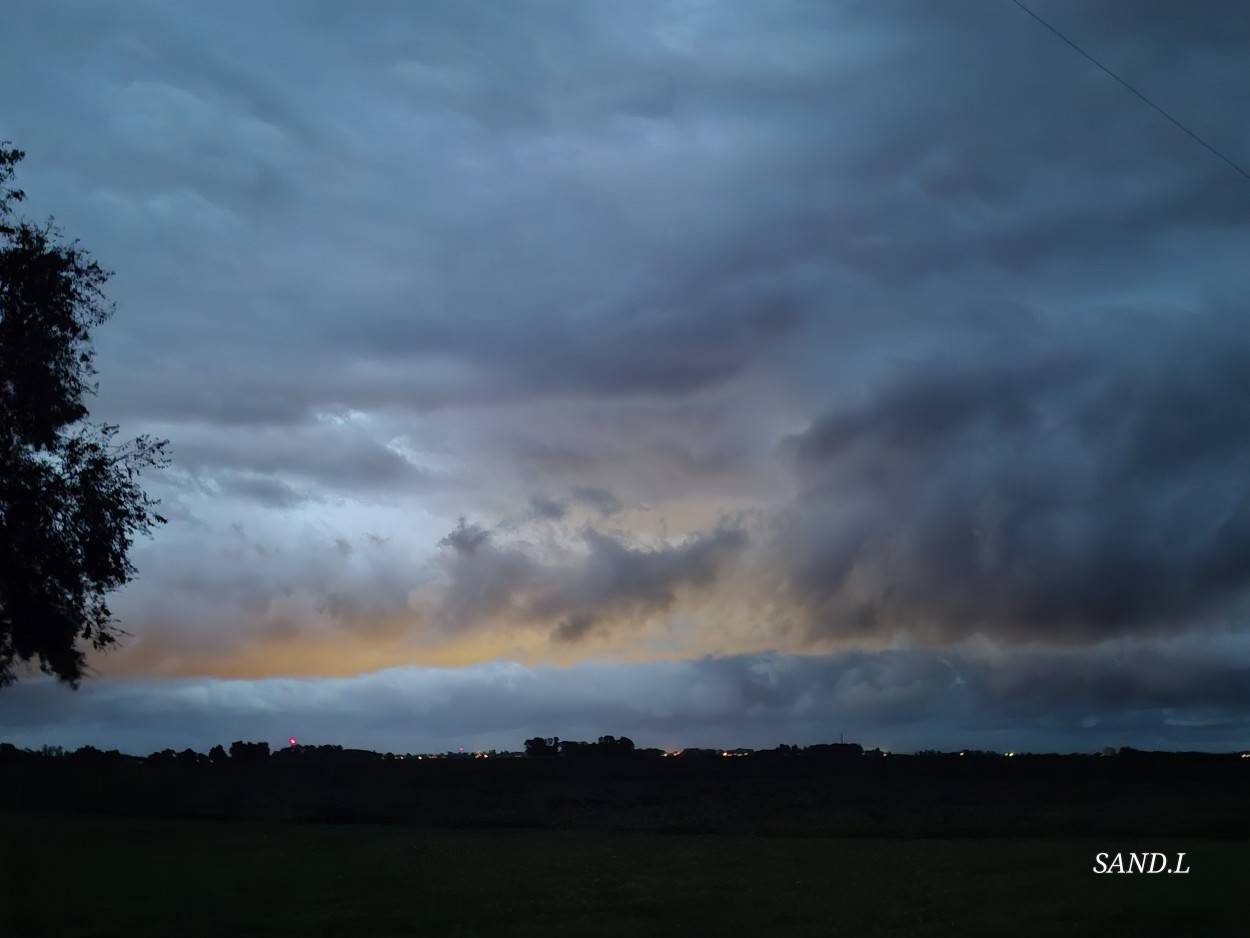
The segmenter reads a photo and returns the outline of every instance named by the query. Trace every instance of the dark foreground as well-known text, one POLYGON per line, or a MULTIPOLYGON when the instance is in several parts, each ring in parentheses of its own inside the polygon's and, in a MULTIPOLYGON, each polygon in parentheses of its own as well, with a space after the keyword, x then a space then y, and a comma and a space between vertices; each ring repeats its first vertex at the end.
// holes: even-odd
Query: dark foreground
POLYGON ((893 759, 845 762, 659 759, 577 764, 543 760, 189 765, 37 759, 0 766, 0 936, 288 935, 592 936, 1005 935, 1245 935, 1244 893, 1250 878, 1250 759, 1085 758, 893 759), (1188 874, 1094 874, 1098 853, 1184 853, 1188 874))
POLYGON ((118 763, 39 758, 0 767, 1 803, 36 810, 190 819, 389 823, 458 828, 529 828, 838 837, 992 837, 1077 836, 1250 838, 1246 795, 1250 788, 1250 759, 1165 757, 1036 757, 1016 758, 898 757, 847 761, 736 759, 633 759, 575 764, 542 759, 286 764, 272 758, 259 764, 159 765, 134 760, 118 763))
POLYGON ((589 831, 455 830, 373 825, 131 819, 28 814, 4 817, 2 844, 5 936, 391 936, 628 936, 1123 935, 1210 936, 1244 934, 1240 908, 1250 867, 1245 841, 1079 838, 952 840, 782 838, 589 831), (1093 875, 1095 853, 1133 849, 1185 852, 1189 875, 1093 875))

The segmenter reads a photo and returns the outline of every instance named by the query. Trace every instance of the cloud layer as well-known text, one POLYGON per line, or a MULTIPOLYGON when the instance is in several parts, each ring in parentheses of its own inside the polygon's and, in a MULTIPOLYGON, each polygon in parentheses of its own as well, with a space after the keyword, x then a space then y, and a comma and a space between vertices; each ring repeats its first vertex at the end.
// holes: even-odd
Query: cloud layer
MULTIPOLYGON (((20 176, 33 216, 54 216, 110 269, 118 316, 99 332, 97 417, 170 438, 174 467, 149 482, 172 522, 134 553, 140 576, 113 604, 133 640, 96 664, 117 695, 163 695, 155 679, 340 677, 403 666, 469 666, 505 659, 530 669, 608 659, 655 682, 686 680, 671 660, 755 661, 760 654, 937 655, 975 641, 1006 650, 984 679, 1027 661, 1055 687, 1124 640, 1152 647, 1242 631, 1250 566, 1247 216, 1250 185, 1010 3, 934 8, 903 4, 586 2, 560 11, 541 1, 471 7, 451 1, 350 10, 334 4, 28 5, 5 18, 10 51, 0 63, 0 136, 29 151, 20 176)), ((1250 162, 1250 133, 1229 107, 1250 83, 1250 10, 1226 3, 1199 17, 1170 3, 1041 3, 1045 17, 1224 154, 1250 162)), ((1107 720, 1153 680, 1144 664, 1085 715, 1107 720)), ((1202 660, 1187 675, 1215 685, 1247 659, 1237 644, 1231 661, 1202 660)), ((815 662, 811 673, 835 688, 843 679, 815 662)), ((967 724, 976 709, 940 711, 967 724)))
POLYGON ((972 647, 940 654, 915 650, 799 657, 771 655, 630 664, 587 661, 569 668, 531 668, 505 661, 451 669, 391 668, 352 678, 236 680, 206 679, 95 681, 73 695, 41 679, 11 689, 0 732, 20 744, 99 745, 101 741, 141 755, 165 747, 209 747, 239 739, 264 739, 278 747, 292 734, 309 745, 347 740, 383 751, 417 752, 488 748, 516 750, 532 735, 591 738, 609 731, 648 746, 774 746, 781 742, 804 745, 846 737, 901 752, 933 747, 1028 751, 1097 752, 1108 746, 1234 749, 1242 745, 1250 711, 1244 641, 1222 640, 1163 651, 1124 643, 1091 657, 1067 652, 1032 652, 1004 658, 972 647))
POLYGON ((836 632, 907 631, 944 641, 979 632, 1007 640, 1090 641, 1128 632, 1175 630, 1241 610, 1250 577, 1250 350, 1245 312, 1221 310, 1183 325, 1133 316, 1098 345, 1032 342, 1003 363, 940 361, 918 363, 862 400, 827 413, 782 446, 802 480, 802 491, 782 527, 793 591, 812 612, 815 626, 836 632))

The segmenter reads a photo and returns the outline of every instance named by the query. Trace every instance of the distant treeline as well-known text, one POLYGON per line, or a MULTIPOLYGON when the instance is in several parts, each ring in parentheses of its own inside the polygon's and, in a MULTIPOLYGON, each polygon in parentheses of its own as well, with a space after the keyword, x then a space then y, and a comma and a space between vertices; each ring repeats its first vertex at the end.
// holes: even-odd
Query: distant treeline
POLYGON ((234 741, 227 750, 223 745, 215 745, 205 754, 189 748, 182 750, 166 749, 143 756, 128 755, 116 750, 102 750, 89 745, 72 751, 58 746, 44 746, 38 749, 20 749, 9 743, 0 743, 0 763, 39 759, 59 759, 90 763, 121 762, 173 765, 282 762, 287 763, 363 762, 416 759, 471 759, 485 757, 521 756, 521 753, 502 753, 491 750, 483 752, 451 752, 436 754, 413 755, 348 748, 338 745, 295 745, 272 750, 268 742, 234 741))
POLYGON ((572 758, 636 756, 657 756, 665 754, 660 749, 638 749, 629 737, 600 736, 597 742, 561 740, 557 737, 544 738, 536 737, 525 740, 524 749, 526 756, 540 758, 560 756, 572 758))
POLYGON ((21 749, 7 743, 0 743, 0 763, 21 761, 28 759, 61 759, 85 763, 126 762, 144 762, 156 764, 203 764, 224 763, 232 760, 236 762, 255 762, 267 760, 271 755, 269 744, 265 742, 253 742, 235 741, 228 751, 221 745, 214 745, 207 754, 198 752, 189 748, 179 751, 168 749, 152 753, 145 757, 128 755, 116 750, 104 750, 88 745, 75 750, 66 750, 58 746, 44 746, 37 750, 21 749))
POLYGON ((593 742, 562 740, 557 737, 534 737, 525 741, 525 756, 540 758, 560 757, 565 758, 613 758, 625 756, 646 757, 673 756, 682 758, 761 756, 855 757, 866 755, 875 756, 887 755, 878 749, 866 752, 861 745, 854 743, 829 743, 802 747, 783 744, 771 750, 756 750, 740 748, 730 750, 689 747, 678 751, 670 752, 655 748, 638 749, 630 738, 606 735, 593 742))
POLYGON ((21 750, 10 744, 0 744, 0 762, 29 758, 61 758, 84 762, 137 761, 155 764, 200 764, 255 763, 273 760, 295 763, 352 762, 418 759, 456 759, 524 757, 544 759, 555 758, 566 760, 678 757, 687 759, 709 757, 791 757, 824 758, 877 757, 888 755, 879 749, 866 751, 857 743, 828 743, 804 747, 784 744, 769 750, 736 749, 730 750, 691 747, 671 752, 656 748, 638 748, 630 737, 606 735, 595 741, 562 740, 557 737, 535 737, 524 741, 524 752, 452 752, 417 756, 345 748, 338 745, 298 745, 272 750, 267 742, 234 741, 227 750, 221 745, 213 746, 206 755, 189 748, 180 751, 166 749, 141 757, 127 755, 115 750, 104 751, 88 745, 72 751, 47 745, 38 750, 21 750))
MULTIPOLYGON (((782 744, 772 749, 755 750, 740 748, 730 750, 690 747, 677 751, 637 747, 629 737, 606 735, 595 741, 562 740, 557 737, 536 737, 524 740, 524 752, 456 752, 416 755, 345 748, 339 745, 298 745, 272 750, 267 742, 234 741, 228 749, 217 744, 204 754, 188 748, 180 751, 165 749, 143 757, 124 754, 116 750, 102 750, 88 745, 72 751, 56 746, 44 746, 39 749, 21 749, 9 743, 0 743, 0 764, 31 760, 60 759, 86 763, 138 763, 174 765, 253 764, 275 761, 296 764, 315 764, 434 759, 458 759, 526 757, 533 759, 586 760, 649 759, 667 757, 690 759, 750 756, 754 759, 851 760, 874 760, 892 755, 878 748, 866 750, 859 744, 842 742, 804 746, 782 744)), ((1244 753, 1171 752, 1107 747, 1099 755, 1131 760, 1246 758, 1244 753)), ((1018 755, 984 750, 939 751, 930 749, 895 758, 950 759, 1001 759, 1018 755)), ((1021 754, 1025 757, 1063 758, 1057 754, 1021 754)), ((1087 758, 1092 754, 1071 752, 1070 757, 1087 758)))

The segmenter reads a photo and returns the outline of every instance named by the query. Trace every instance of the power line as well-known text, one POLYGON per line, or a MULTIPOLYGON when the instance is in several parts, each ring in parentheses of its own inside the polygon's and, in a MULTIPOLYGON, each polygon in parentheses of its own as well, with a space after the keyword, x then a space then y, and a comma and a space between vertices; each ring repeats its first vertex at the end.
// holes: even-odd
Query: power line
POLYGON ((1199 136, 1157 104, 1083 49, 1079 45, 1026 5, 1020 0, 1011 0, 1014 4, 1042 25, 1093 64, 1181 130, 1199 144, 1217 157, 1246 179, 1250 181, 1250 173, 1199 136))

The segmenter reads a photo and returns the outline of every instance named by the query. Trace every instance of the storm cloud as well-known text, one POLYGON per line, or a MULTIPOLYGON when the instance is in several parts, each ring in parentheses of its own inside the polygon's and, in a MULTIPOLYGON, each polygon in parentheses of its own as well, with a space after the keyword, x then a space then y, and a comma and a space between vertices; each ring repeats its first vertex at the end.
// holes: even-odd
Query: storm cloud
POLYGON ((548 550, 546 559, 531 548, 497 543, 489 531, 461 520, 456 528, 439 543, 449 551, 440 559, 445 578, 433 619, 445 628, 460 629, 502 618, 513 625, 526 622, 553 623, 552 639, 567 643, 581 638, 604 618, 619 623, 668 612, 676 602, 678 590, 712 590, 723 568, 742 552, 748 540, 742 528, 729 523, 676 544, 647 547, 586 527, 575 550, 548 550))
POLYGON ((1137 630, 1180 629, 1236 608, 1250 583, 1250 318, 1240 310, 1222 310, 1182 322, 1128 316, 1097 346, 1035 341, 1006 359, 919 362, 856 401, 826 414, 781 447, 802 481, 802 493, 781 525, 794 595, 811 609, 815 628, 847 633, 900 630, 942 641, 980 632, 998 638, 1041 641, 1095 640, 1137 630))
MULTIPOLYGON (((430 694, 484 738, 572 726, 574 711, 675 739, 707 717, 784 737, 899 725, 898 741, 1019 730, 1053 742, 1120 719, 1139 742, 1168 721, 1239 720, 1250 545, 1250 264, 1250 183, 1011 3, 640 2, 376 3, 361 11, 330 3, 80 4, 57 0, 11 11, 0 69, 0 136, 28 152, 18 174, 32 218, 51 216, 109 269, 117 314, 96 336, 100 385, 92 416, 169 439, 173 466, 145 481, 171 522, 133 551, 139 575, 111 604, 131 640, 92 663, 104 677, 87 689, 103 737, 166 705, 204 736, 260 718, 275 694, 333 731, 375 741, 404 694, 430 694), (630 708, 629 695, 673 701, 669 724, 630 708), (1185 665, 1170 685, 1161 660, 1185 652, 1185 665), (523 703, 498 689, 514 679, 534 691, 523 703), (486 713, 518 711, 507 732, 486 713)), ((1240 167, 1250 162, 1250 134, 1236 107, 1250 83, 1250 7, 1037 0, 1039 14, 1240 167)), ((18 687, 25 713, 53 706, 50 687, 18 687)), ((55 715, 8 729, 25 739, 62 725, 55 715)))

